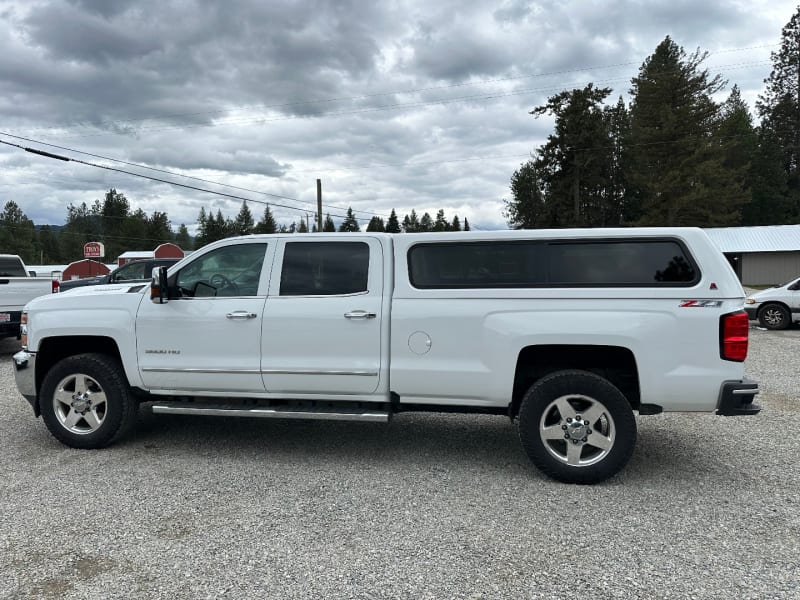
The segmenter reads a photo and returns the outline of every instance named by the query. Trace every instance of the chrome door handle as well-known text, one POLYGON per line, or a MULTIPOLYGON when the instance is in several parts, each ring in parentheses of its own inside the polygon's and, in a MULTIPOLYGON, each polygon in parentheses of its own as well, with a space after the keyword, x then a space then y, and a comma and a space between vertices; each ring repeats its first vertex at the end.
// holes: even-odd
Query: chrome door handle
POLYGON ((226 314, 226 318, 234 320, 240 320, 253 319, 257 317, 256 313, 249 312, 245 311, 235 311, 226 314))
POLYGON ((344 314, 344 317, 348 319, 371 319, 376 318, 376 313, 362 310, 357 310, 355 311, 351 311, 344 314))

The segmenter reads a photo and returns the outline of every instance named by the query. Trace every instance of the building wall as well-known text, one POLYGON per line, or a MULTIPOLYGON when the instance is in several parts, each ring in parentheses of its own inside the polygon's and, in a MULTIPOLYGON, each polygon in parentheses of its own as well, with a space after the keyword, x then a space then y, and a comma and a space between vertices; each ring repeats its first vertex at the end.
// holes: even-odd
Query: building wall
POLYGON ((745 253, 741 255, 741 274, 742 284, 758 286, 765 285, 778 285, 800 276, 800 251, 794 252, 771 252, 745 253))

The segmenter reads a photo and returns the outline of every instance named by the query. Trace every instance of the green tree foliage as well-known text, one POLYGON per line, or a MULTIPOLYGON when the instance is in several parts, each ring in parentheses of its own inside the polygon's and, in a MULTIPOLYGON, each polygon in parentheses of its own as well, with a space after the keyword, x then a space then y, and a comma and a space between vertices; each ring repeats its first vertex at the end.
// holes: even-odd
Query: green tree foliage
POLYGON ((193 248, 192 240, 190 235, 188 229, 185 224, 181 224, 178 229, 178 231, 175 236, 175 244, 185 251, 188 250, 192 250, 193 248))
POLYGON ((276 233, 277 229, 276 221, 275 220, 270 209, 269 205, 266 205, 262 217, 259 222, 255 226, 254 233, 261 234, 269 234, 276 233))
POLYGON ((175 239, 172 232, 171 223, 167 214, 159 211, 154 211, 152 215, 145 220, 146 228, 146 235, 148 242, 148 247, 154 248, 163 243, 171 242, 175 239))
POLYGON ((433 231, 440 232, 449 230, 450 225, 446 219, 445 214, 443 208, 437 211, 435 219, 433 223, 433 231))
POLYGON ((404 216, 402 227, 404 233, 415 233, 420 231, 420 223, 416 211, 412 209, 411 213, 404 216))
POLYGON ((464 221, 464 226, 463 231, 465 231, 466 232, 471 230, 470 227, 469 223, 467 218, 465 216, 464 221))
POLYGON ((347 212, 345 218, 339 227, 338 232, 357 232, 361 230, 351 208, 348 206, 347 212))
POLYGON ((393 208, 387 221, 385 229, 387 233, 401 233, 402 230, 395 209, 393 208))
POLYGON ((424 232, 428 232, 433 231, 434 222, 431 215, 426 211, 420 219, 419 224, 419 231, 424 232))
POLYGON ((547 103, 530 112, 538 117, 549 113, 555 117, 555 130, 546 143, 538 152, 535 173, 539 176, 544 192, 545 212, 549 217, 548 226, 604 226, 618 221, 618 215, 608 215, 607 195, 610 172, 611 150, 609 124, 601 104, 612 91, 608 88, 594 88, 593 84, 589 84, 585 88, 562 92, 549 98, 547 103))
POLYGON ((33 223, 13 200, 8 200, 4 206, 3 210, 0 214, 0 253, 19 254, 25 263, 32 264, 39 261, 36 251, 37 234, 33 223))
POLYGON ((781 141, 768 122, 758 128, 757 147, 753 155, 750 173, 751 198, 742 208, 742 225, 767 225, 792 223, 795 215, 795 207, 788 190, 788 175, 784 167, 781 141))
POLYGON ((335 232, 336 228, 334 222, 331 217, 330 214, 326 214, 326 216, 323 225, 323 232, 335 232))
POLYGON ((67 217, 65 226, 61 234, 61 254, 63 262, 69 262, 83 259, 83 248, 85 243, 91 241, 99 241, 101 234, 101 209, 97 202, 91 210, 84 201, 78 206, 71 204, 67 206, 67 217))
POLYGON ((308 233, 308 225, 306 221, 306 220, 301 218, 299 222, 299 224, 297 230, 298 233, 308 233))
POLYGON ((720 226, 736 224, 740 219, 740 210, 747 197, 742 181, 741 173, 725 167, 725 154, 715 134, 719 108, 710 97, 725 85, 719 76, 710 77, 707 71, 699 67, 708 54, 698 51, 688 55, 668 36, 644 62, 637 77, 632 80, 632 93, 629 178, 641 203, 637 224, 661 226, 720 226))
POLYGON ((237 235, 248 235, 254 233, 255 225, 253 217, 246 201, 243 201, 242 205, 233 225, 233 232, 237 235))
MULTIPOLYGON (((782 30, 780 50, 771 54, 773 67, 769 77, 765 80, 766 88, 763 94, 759 96, 756 106, 763 126, 769 129, 769 137, 777 143, 781 153, 781 166, 786 174, 787 194, 791 210, 790 223, 800 218, 800 5, 782 30)), ((783 213, 783 207, 779 206, 776 213, 783 213)))
MULTIPOLYGON (((503 213, 509 226, 514 229, 529 229, 553 226, 558 219, 557 214, 550 214, 550 204, 546 203, 542 186, 538 176, 537 160, 529 160, 513 173, 511 180, 511 186, 512 200, 504 200, 504 209, 503 213)), ((553 202, 552 206, 556 206, 557 202, 553 202)))
POLYGON ((367 226, 366 231, 371 232, 385 232, 386 229, 384 221, 381 217, 377 216, 373 216, 370 220, 367 226))
POLYGON ((59 264, 63 262, 58 234, 48 225, 43 225, 39 230, 38 240, 39 238, 40 264, 59 264))
POLYGON ((452 231, 460 231, 462 230, 460 221, 458 215, 456 214, 453 219, 450 225, 449 229, 452 231))
MULTIPOLYGON (((125 195, 112 188, 105 195, 99 209, 100 217, 100 227, 101 231, 99 239, 86 241, 100 241, 104 244, 106 257, 117 257, 130 247, 130 244, 135 241, 127 239, 126 225, 129 218, 130 205, 125 195)), ((92 212, 98 212, 94 208, 92 212)))

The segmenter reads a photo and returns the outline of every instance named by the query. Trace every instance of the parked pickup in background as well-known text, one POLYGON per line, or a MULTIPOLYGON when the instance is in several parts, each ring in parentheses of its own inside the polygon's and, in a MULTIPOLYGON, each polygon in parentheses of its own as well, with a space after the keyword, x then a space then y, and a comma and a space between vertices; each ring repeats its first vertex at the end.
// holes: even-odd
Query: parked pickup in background
POLYGON ((178 259, 144 259, 129 262, 115 269, 109 273, 103 276, 67 280, 60 282, 60 291, 64 292, 77 287, 92 286, 112 283, 144 281, 150 281, 153 268, 163 266, 169 267, 178 262, 178 259))
POLYGON ((0 338, 13 337, 18 337, 20 332, 20 324, 22 309, 27 302, 38 296, 51 293, 56 290, 52 281, 58 281, 52 277, 36 277, 29 272, 23 261, 18 255, 0 254, 0 338))
POLYGON ((752 294, 745 301, 745 309, 750 320, 757 320, 765 328, 773 330, 787 329, 793 322, 800 320, 800 277, 781 285, 752 294))
MULTIPOLYGON (((121 437, 135 422, 137 403, 149 401, 155 414, 383 421, 406 411, 500 414, 517 422, 522 445, 532 462, 547 475, 565 482, 594 483, 614 475, 629 461, 637 437, 636 413, 699 412, 721 415, 755 415, 758 384, 743 377, 749 330, 742 287, 726 259, 702 230, 687 227, 401 234, 362 233, 253 235, 211 243, 169 268, 159 268, 151 284, 113 284, 35 299, 27 305, 23 319, 22 350, 14 356, 17 387, 56 438, 75 448, 101 448, 121 437)), ((708 431, 721 431, 722 424, 708 423, 708 431)))

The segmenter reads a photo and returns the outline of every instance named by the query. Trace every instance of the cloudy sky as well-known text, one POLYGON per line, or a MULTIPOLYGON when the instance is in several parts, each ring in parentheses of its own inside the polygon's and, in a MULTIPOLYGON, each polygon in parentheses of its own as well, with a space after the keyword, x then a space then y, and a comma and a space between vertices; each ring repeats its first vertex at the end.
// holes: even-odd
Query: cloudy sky
MULTIPOLYGON (((322 179, 324 210, 337 220, 351 206, 363 226, 374 213, 387 218, 393 207, 401 217, 411 210, 457 214, 481 230, 505 227, 502 210, 511 174, 550 133, 553 122, 527 114, 553 94, 592 82, 615 89, 611 101, 626 93, 641 64, 667 34, 688 51, 698 48, 711 52, 705 66, 740 87, 752 108, 770 70, 770 52, 777 50, 781 31, 796 9, 795 2, 751 0, 470 0, 297 0, 0 0, 0 140, 85 161, 245 198, 257 218, 267 202, 281 223, 295 221, 316 209, 316 178, 322 179)), ((76 163, 53 160, 0 144, 0 204, 13 199, 36 224, 63 224, 68 204, 91 203, 112 187, 125 194, 134 209, 166 211, 175 227, 184 222, 192 231, 201 206, 235 218, 242 201, 76 163)))

